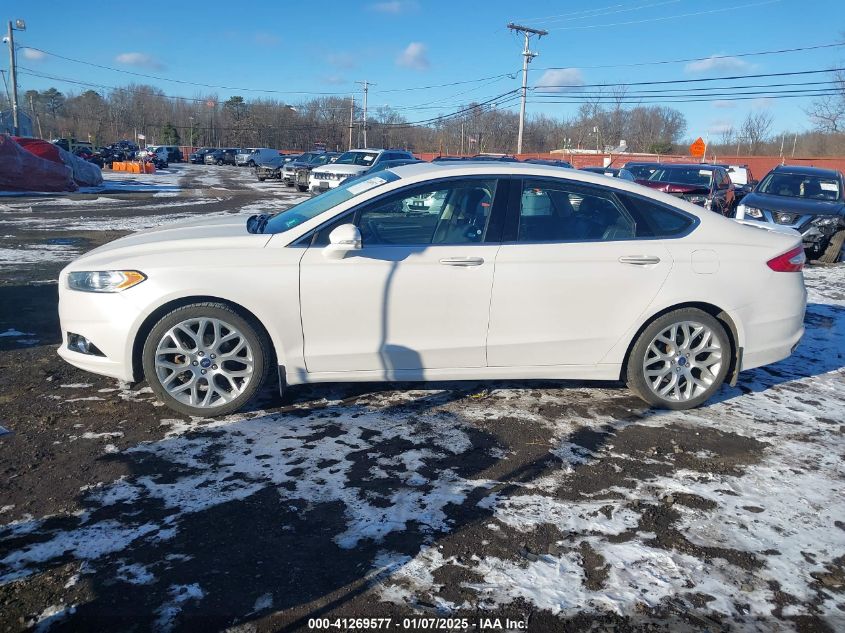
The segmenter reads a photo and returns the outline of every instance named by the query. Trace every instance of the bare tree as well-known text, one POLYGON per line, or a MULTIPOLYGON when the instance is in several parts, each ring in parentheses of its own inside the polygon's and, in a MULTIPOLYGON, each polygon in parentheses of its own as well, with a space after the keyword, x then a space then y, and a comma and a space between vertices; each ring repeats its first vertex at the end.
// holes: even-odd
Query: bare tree
POLYGON ((819 131, 836 134, 845 131, 845 72, 839 70, 833 74, 833 82, 836 92, 813 101, 806 112, 812 122, 819 131))
POLYGON ((749 152, 753 155, 759 153, 761 147, 768 139, 773 123, 773 115, 767 110, 759 110, 755 112, 749 112, 741 126, 741 135, 748 144, 749 148, 749 152))

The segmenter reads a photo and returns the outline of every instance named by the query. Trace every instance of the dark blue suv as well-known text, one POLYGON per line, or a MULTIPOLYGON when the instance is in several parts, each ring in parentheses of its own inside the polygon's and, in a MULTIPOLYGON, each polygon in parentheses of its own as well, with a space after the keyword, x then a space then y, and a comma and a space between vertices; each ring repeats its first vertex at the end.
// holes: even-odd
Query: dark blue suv
POLYGON ((842 259, 845 240, 845 179, 840 171, 804 166, 780 165, 768 173, 738 207, 736 217, 740 219, 752 220, 795 229, 802 235, 803 244, 809 258, 819 260, 825 263, 833 263, 842 259))

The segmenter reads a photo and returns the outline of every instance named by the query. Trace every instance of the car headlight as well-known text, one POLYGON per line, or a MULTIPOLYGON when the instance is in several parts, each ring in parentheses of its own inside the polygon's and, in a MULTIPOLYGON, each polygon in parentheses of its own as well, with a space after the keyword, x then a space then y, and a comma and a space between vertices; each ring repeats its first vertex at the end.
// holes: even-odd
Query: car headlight
POLYGON ((119 292, 139 284, 148 278, 142 273, 135 270, 126 270, 122 271, 82 271, 68 273, 68 288, 79 291, 110 293, 119 292))
POLYGON ((739 206, 744 209, 744 216, 747 218, 762 220, 764 217, 762 210, 757 208, 743 205, 739 206))
POLYGON ((821 215, 813 218, 811 223, 817 226, 825 226, 838 225, 842 220, 841 216, 835 215, 821 215))

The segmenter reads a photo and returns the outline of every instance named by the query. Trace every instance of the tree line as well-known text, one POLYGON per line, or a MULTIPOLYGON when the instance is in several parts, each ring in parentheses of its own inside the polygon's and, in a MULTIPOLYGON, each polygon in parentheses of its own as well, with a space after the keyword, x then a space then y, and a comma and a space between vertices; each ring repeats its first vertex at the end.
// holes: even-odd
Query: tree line
MULTIPOLYGON (((306 150, 320 144, 331 150, 344 150, 350 146, 363 147, 365 133, 359 100, 326 95, 293 103, 268 98, 246 99, 240 95, 223 99, 215 94, 199 94, 191 98, 172 98, 152 85, 134 84, 103 92, 91 90, 64 93, 55 88, 25 91, 19 106, 31 116, 35 134, 46 139, 71 136, 100 145, 141 134, 151 143, 223 147, 263 146, 294 150, 306 150)), ((660 154, 687 153, 687 122, 682 112, 669 106, 631 104, 611 96, 584 102, 573 115, 560 118, 541 113, 527 118, 524 139, 524 152, 543 153, 558 149, 615 150, 623 139, 629 151, 660 154)), ((368 146, 403 148, 417 152, 468 153, 512 153, 516 144, 518 115, 491 102, 465 104, 453 116, 433 117, 424 109, 379 107, 369 110, 365 127, 368 146)), ((845 154, 845 75, 839 75, 840 94, 812 102, 806 113, 815 128, 809 131, 773 133, 773 116, 766 110, 752 110, 740 125, 720 130, 709 138, 709 149, 723 155, 770 155, 779 153, 823 156, 845 154)))

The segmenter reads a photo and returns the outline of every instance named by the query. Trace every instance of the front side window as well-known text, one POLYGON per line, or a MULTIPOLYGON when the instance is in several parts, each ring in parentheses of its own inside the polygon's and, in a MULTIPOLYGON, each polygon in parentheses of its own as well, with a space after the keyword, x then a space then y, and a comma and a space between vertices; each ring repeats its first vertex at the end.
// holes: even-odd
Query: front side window
POLYGON ((635 225, 633 220, 614 200, 611 195, 598 190, 587 189, 563 182, 526 180, 523 185, 521 197, 517 242, 602 241, 629 239, 635 237, 635 225))
POLYGON ((356 222, 361 232, 363 246, 390 245, 422 245, 478 243, 484 240, 491 213, 496 187, 496 179, 453 181, 416 187, 367 205, 356 214, 356 222))

